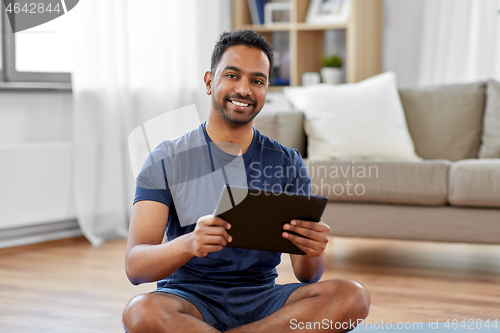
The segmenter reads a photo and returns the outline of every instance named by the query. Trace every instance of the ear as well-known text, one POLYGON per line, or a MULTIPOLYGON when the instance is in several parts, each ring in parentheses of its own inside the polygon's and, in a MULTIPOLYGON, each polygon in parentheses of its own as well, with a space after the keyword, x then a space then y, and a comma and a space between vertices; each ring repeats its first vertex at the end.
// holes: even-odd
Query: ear
POLYGON ((206 87, 206 91, 207 95, 211 95, 211 88, 213 80, 213 74, 209 71, 207 71, 204 76, 204 80, 206 87))

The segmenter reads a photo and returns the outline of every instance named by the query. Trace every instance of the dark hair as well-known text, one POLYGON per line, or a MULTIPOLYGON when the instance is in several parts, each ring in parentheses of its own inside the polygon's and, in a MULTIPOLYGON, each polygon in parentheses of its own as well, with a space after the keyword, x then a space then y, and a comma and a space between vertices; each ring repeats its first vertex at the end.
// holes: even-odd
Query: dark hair
POLYGON ((272 49, 265 37, 259 35, 253 30, 237 30, 239 31, 224 32, 221 34, 219 39, 216 43, 212 54, 211 63, 211 72, 215 74, 215 70, 224 52, 230 47, 238 45, 244 45, 260 49, 267 56, 270 65, 269 72, 269 80, 273 67, 273 54, 272 49))

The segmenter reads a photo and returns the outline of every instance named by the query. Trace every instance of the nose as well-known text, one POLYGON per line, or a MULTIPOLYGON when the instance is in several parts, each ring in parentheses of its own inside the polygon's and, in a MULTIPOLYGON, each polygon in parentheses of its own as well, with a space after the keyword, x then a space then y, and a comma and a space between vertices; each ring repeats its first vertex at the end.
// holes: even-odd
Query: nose
POLYGON ((251 91, 249 82, 248 81, 244 79, 240 79, 236 84, 234 91, 244 97, 246 96, 250 96, 251 95, 251 91))

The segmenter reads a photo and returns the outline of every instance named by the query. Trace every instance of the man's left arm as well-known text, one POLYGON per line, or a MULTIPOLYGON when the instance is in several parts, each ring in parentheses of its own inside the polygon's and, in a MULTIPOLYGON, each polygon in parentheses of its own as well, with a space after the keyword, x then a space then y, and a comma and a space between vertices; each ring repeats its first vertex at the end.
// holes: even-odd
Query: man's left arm
POLYGON ((298 280, 302 282, 318 282, 326 268, 327 262, 326 254, 324 251, 328 242, 329 226, 321 222, 311 222, 299 220, 293 220, 283 226, 284 230, 282 236, 288 239, 307 254, 303 255, 290 255, 294 273, 298 280), (302 236, 295 235, 286 231, 294 232, 302 236))

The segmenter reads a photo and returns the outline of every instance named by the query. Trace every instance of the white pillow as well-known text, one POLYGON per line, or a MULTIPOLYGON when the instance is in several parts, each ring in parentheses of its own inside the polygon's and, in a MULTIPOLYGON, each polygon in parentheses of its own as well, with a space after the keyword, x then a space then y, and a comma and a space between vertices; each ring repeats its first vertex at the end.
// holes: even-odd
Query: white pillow
POLYGON ((421 160, 415 152, 414 144, 408 130, 402 105, 397 90, 395 74, 391 72, 386 72, 357 83, 340 85, 320 84, 304 87, 284 87, 284 93, 296 109, 305 112, 305 130, 308 137, 308 159, 374 159, 421 160))

